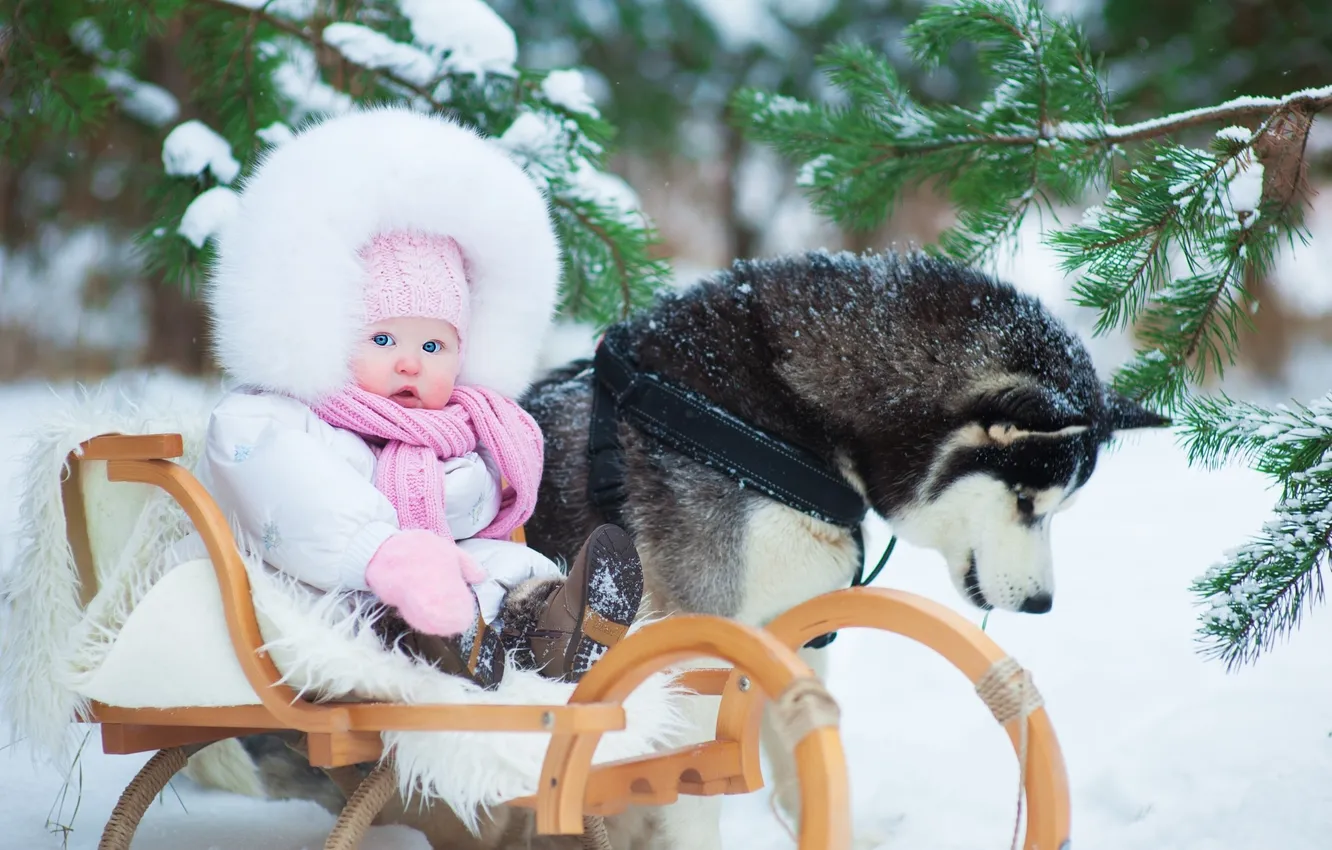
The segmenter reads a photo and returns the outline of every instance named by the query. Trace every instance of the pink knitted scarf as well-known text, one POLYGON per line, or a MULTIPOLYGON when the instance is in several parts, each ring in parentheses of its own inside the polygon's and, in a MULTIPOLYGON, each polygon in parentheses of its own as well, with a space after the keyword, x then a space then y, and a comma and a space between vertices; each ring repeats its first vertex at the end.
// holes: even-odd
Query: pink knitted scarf
POLYGON ((477 537, 503 540, 529 518, 534 508, 543 464, 543 438, 535 421, 514 402, 493 391, 478 387, 455 387, 447 406, 441 410, 407 409, 386 398, 352 386, 313 407, 317 416, 335 427, 347 429, 369 439, 386 441, 379 453, 375 471, 375 486, 388 497, 396 509, 401 529, 427 529, 452 540, 445 518, 444 477, 440 461, 473 451, 479 443, 491 452, 508 484, 504 490, 499 514, 477 537))

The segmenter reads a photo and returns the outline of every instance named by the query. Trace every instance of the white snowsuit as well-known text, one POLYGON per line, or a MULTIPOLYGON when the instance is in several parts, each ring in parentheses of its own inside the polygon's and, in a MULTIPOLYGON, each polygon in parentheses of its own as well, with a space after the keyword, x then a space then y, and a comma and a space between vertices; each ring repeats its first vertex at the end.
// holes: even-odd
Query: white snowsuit
MULTIPOLYGON (((375 454, 361 437, 320 420, 309 407, 289 397, 255 390, 235 390, 224 397, 211 414, 199 477, 256 553, 268 564, 320 590, 347 589, 367 591, 365 568, 381 544, 400 529, 394 505, 374 485, 375 454)), ((482 449, 444 462, 446 521, 455 540, 490 576, 484 583, 474 585, 483 619, 488 623, 496 617, 505 591, 527 579, 561 577, 561 569, 537 551, 511 541, 474 538, 497 516, 501 498, 500 473, 489 453, 482 449)))

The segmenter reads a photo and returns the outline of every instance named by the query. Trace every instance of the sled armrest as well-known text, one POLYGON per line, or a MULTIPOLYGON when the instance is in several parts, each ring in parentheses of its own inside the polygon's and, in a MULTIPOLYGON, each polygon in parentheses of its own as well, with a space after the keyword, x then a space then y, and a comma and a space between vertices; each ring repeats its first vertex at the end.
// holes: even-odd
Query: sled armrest
POLYGON ((159 434, 137 435, 109 434, 95 437, 81 444, 81 458, 85 460, 135 460, 172 459, 181 457, 184 453, 182 436, 177 433, 163 433, 159 434))
POLYGON ((247 570, 225 515, 203 485, 183 466, 159 457, 133 457, 133 451, 148 453, 172 449, 170 438, 180 441, 179 435, 152 435, 147 438, 126 438, 126 443, 114 438, 99 437, 89 441, 89 447, 101 449, 97 445, 101 440, 112 439, 108 451, 121 451, 121 455, 107 461, 106 475, 112 481, 150 484, 166 491, 184 510, 206 546, 218 580, 226 622, 237 660, 248 682, 266 709, 287 727, 307 732, 342 732, 352 727, 348 708, 337 706, 318 706, 304 700, 291 688, 281 682, 281 674, 268 654, 261 650, 264 642, 257 622, 247 570))

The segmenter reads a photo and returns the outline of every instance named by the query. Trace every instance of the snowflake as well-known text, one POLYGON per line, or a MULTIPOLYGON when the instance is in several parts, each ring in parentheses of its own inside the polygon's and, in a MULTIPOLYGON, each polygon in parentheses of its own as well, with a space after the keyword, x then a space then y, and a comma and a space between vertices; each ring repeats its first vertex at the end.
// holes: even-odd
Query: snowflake
POLYGON ((270 520, 264 524, 262 531, 262 542, 265 549, 270 551, 276 549, 281 546, 282 540, 281 534, 278 526, 276 522, 270 520))
POLYGON ((252 451, 252 446, 245 444, 236 444, 233 451, 233 460, 238 463, 245 461, 252 451))

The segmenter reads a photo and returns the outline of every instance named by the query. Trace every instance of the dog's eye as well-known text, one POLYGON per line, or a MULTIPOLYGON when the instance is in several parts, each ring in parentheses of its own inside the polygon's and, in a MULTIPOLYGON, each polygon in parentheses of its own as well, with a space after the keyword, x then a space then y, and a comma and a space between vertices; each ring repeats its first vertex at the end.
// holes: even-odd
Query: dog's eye
POLYGON ((1020 513, 1025 516, 1033 516, 1035 507, 1034 501, 1031 497, 1024 495, 1019 495, 1017 498, 1017 506, 1020 513))

